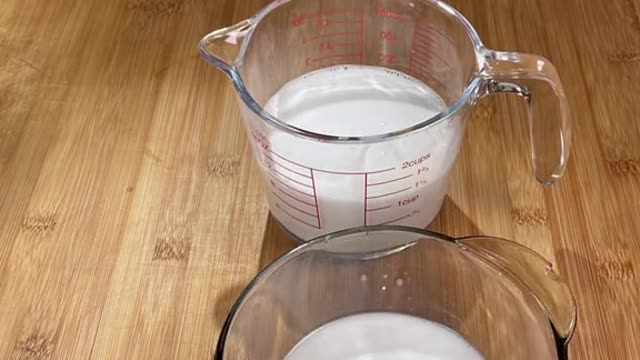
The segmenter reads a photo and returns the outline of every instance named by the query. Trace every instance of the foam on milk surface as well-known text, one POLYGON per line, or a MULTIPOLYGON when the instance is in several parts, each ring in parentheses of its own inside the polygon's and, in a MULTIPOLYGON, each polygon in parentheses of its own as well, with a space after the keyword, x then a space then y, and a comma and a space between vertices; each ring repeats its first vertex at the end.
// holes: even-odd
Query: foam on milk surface
POLYGON ((483 356, 457 333, 441 324, 417 317, 394 313, 365 313, 346 317, 328 323, 315 330, 305 337, 290 351, 284 360, 446 360, 482 360, 483 356))
MULTIPOLYGON (((447 176, 454 162, 464 126, 456 119, 440 121, 412 134, 396 137, 391 140, 366 144, 335 144, 310 140, 279 131, 273 131, 266 135, 272 153, 265 156, 272 186, 267 192, 274 215, 290 231, 305 241, 330 232, 367 225, 393 224, 420 227, 426 227, 437 214, 446 194, 447 176)), ((332 67, 306 74, 285 84, 265 105, 265 110, 290 125, 309 131, 326 135, 343 136, 371 136, 400 131, 422 123, 446 109, 445 102, 435 91, 420 81, 402 73, 379 67, 349 65, 332 67)))

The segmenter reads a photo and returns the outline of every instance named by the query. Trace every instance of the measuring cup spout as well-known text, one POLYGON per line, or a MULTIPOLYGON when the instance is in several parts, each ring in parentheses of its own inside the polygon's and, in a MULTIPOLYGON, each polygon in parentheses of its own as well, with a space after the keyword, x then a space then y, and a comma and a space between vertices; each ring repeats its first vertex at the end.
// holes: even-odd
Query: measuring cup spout
POLYGON ((510 93, 522 96, 527 102, 533 166, 537 180, 544 185, 550 185, 556 182, 562 176, 567 164, 571 139, 571 127, 567 99, 561 82, 555 67, 545 58, 534 55, 484 50, 484 70, 481 74, 486 78, 488 93, 510 93))
POLYGON ((533 294, 547 314, 554 330, 558 347, 559 360, 567 358, 568 344, 575 330, 577 318, 577 309, 573 295, 565 281, 553 270, 552 264, 535 252, 514 242, 488 237, 476 237, 455 240, 461 245, 497 267, 533 294))
POLYGON ((238 56, 244 38, 252 28, 252 24, 250 19, 246 19, 232 26, 214 31, 204 37, 199 44, 199 52, 204 59, 231 77, 234 71, 234 64, 238 56))

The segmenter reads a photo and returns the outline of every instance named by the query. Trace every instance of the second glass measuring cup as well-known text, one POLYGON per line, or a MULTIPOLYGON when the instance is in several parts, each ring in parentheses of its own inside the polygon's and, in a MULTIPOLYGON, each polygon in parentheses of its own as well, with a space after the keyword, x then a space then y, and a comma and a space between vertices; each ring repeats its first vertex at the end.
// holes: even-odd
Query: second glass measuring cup
POLYGON ((242 104, 243 117, 259 164, 265 176, 271 211, 283 226, 300 239, 306 240, 334 231, 362 226, 396 224, 425 228, 436 215, 446 194, 447 179, 456 159, 470 109, 477 99, 494 92, 508 92, 523 96, 529 108, 533 164, 536 178, 542 183, 551 184, 561 176, 566 165, 570 143, 570 129, 566 99, 555 68, 546 59, 532 55, 494 51, 484 47, 474 29, 464 17, 445 3, 435 0, 281 0, 273 3, 251 18, 228 28, 212 32, 201 41, 200 50, 203 57, 226 73, 232 80, 242 104))

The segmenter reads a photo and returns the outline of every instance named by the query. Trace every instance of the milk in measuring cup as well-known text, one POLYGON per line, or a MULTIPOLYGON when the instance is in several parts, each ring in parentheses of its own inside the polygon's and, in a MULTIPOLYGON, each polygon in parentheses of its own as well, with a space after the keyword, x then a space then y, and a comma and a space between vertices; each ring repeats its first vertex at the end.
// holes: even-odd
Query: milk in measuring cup
MULTIPOLYGON (((306 240, 331 232, 360 226, 390 224, 426 227, 438 213, 446 192, 447 176, 454 162, 464 127, 456 121, 441 121, 417 133, 371 144, 340 144, 312 141, 280 131, 273 131, 262 139, 253 134, 259 142, 267 143, 262 161, 266 168, 271 186, 268 190, 272 210, 280 222, 295 235, 306 240)), ((347 137, 380 135, 402 130, 421 123, 444 110, 446 106, 442 98, 432 89, 420 81, 405 74, 384 68, 358 65, 340 65, 306 74, 285 84, 265 105, 266 111, 293 126, 316 133, 347 137)))
POLYGON ((290 351, 285 360, 412 360, 480 360, 484 359, 473 347, 454 331, 438 323, 411 316, 392 313, 367 313, 350 316, 336 320, 324 325, 305 337, 290 351))

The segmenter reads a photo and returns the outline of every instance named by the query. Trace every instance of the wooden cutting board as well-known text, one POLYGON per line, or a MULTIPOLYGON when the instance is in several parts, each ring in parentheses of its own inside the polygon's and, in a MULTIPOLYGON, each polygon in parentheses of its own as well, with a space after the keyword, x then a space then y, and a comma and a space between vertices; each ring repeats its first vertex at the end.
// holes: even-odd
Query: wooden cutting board
MULTIPOLYGON (((262 0, 104 0, 4 0, 0 8, 0 337, 0 358, 21 359, 209 359, 225 316, 239 293, 260 268, 293 246, 269 217, 261 180, 244 133, 235 96, 227 78, 199 58, 195 45, 205 33, 248 17, 266 3, 262 0)), ((534 249, 555 262, 575 292, 580 312, 578 331, 571 348, 572 359, 640 359, 640 133, 638 85, 640 81, 640 0, 563 1, 457 0, 451 2, 473 22, 489 47, 543 54, 558 66, 572 107, 574 143, 569 169, 560 183, 549 190, 538 186, 530 175, 523 105, 516 99, 497 97, 482 100, 475 110, 443 210, 432 228, 450 235, 488 234, 511 239, 534 249)))

